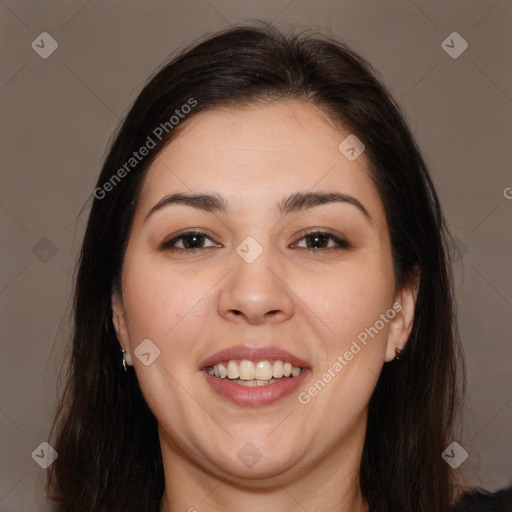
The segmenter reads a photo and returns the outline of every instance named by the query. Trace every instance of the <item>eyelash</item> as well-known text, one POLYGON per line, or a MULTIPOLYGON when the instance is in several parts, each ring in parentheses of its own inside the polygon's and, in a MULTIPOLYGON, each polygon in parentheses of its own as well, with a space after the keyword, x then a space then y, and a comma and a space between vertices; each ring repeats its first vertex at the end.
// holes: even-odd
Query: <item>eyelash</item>
MULTIPOLYGON (((309 253, 313 253, 317 254, 323 252, 328 252, 334 250, 350 249, 354 247, 347 241, 336 236, 331 233, 322 231, 313 231, 303 235, 299 242, 306 238, 312 237, 315 235, 325 237, 334 241, 339 246, 335 247, 319 249, 304 247, 298 248, 309 253)), ((213 241, 206 233, 198 231, 189 231, 181 234, 180 235, 162 243, 161 248, 163 250, 167 250, 178 253, 185 253, 185 252, 194 254, 199 251, 212 248, 213 247, 197 248, 185 248, 173 247, 173 244, 182 239, 194 236, 203 236, 213 241)))

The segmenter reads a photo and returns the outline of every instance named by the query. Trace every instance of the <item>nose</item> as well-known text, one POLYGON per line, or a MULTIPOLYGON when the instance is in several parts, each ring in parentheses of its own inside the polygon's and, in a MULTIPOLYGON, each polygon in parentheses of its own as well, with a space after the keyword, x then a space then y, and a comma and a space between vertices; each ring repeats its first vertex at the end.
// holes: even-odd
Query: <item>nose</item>
POLYGON ((234 262, 235 268, 227 274, 219 299, 219 313, 227 320, 247 323, 253 325, 265 323, 278 323, 292 317, 294 311, 293 292, 286 282, 286 271, 267 255, 268 251, 264 251, 252 264, 245 261, 236 254, 234 262))

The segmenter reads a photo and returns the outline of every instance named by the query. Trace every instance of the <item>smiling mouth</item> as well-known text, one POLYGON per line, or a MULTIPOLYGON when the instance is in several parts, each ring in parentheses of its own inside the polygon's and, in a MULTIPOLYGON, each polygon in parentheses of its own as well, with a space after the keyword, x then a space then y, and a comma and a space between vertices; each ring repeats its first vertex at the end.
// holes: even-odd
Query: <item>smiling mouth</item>
POLYGON ((302 373, 302 368, 294 366, 289 362, 281 360, 269 361, 271 360, 253 361, 244 359, 242 360, 228 360, 205 368, 208 374, 221 379, 225 379, 235 384, 247 387, 266 386, 294 378, 298 376, 302 373))

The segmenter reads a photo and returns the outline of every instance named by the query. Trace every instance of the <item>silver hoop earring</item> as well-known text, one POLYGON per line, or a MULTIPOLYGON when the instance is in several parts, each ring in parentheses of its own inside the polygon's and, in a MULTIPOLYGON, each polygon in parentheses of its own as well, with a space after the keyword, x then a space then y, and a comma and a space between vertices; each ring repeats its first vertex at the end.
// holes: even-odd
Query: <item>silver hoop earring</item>
POLYGON ((122 364, 124 368, 124 371, 127 372, 126 362, 125 355, 125 350, 123 347, 122 352, 123 356, 122 357, 122 364))

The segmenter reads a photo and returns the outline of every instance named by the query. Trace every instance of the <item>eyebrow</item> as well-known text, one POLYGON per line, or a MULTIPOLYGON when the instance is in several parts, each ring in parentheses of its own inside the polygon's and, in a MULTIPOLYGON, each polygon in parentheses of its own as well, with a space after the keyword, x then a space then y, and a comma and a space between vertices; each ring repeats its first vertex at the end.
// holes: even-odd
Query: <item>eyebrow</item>
MULTIPOLYGON (((372 218, 366 209, 359 200, 349 195, 338 192, 315 193, 307 192, 296 192, 278 203, 278 212, 283 216, 322 205, 333 203, 343 203, 352 205, 362 212, 369 223, 372 224, 372 218)), ((187 206, 211 213, 225 213, 228 211, 227 204, 224 198, 217 194, 193 194, 173 193, 165 196, 149 210, 144 220, 144 222, 157 211, 167 206, 175 204, 187 206)))

